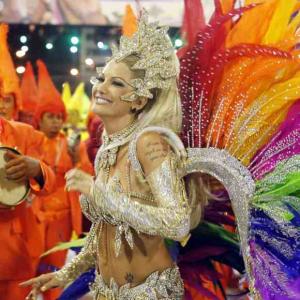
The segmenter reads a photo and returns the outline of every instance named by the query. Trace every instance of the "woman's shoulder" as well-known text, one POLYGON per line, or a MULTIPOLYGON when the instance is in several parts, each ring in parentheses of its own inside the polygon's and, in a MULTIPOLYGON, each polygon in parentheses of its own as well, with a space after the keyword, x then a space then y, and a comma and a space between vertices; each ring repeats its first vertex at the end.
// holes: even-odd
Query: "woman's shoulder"
POLYGON ((172 145, 173 144, 183 145, 181 140, 177 134, 171 129, 166 127, 158 126, 147 126, 137 131, 130 142, 130 147, 143 147, 148 144, 152 142, 160 142, 164 143, 164 141, 172 145))
POLYGON ((150 163, 154 161, 158 163, 171 151, 179 155, 185 151, 184 145, 177 134, 169 128, 156 126, 150 126, 142 129, 137 132, 135 136, 131 141, 129 145, 129 159, 134 170, 144 173, 141 165, 150 165, 155 167, 156 163, 150 163))
POLYGON ((142 152, 140 151, 146 150, 150 147, 156 145, 161 145, 159 144, 166 145, 167 145, 167 143, 162 134, 158 131, 152 130, 148 130, 150 131, 144 131, 137 137, 136 142, 136 146, 137 152, 142 152))

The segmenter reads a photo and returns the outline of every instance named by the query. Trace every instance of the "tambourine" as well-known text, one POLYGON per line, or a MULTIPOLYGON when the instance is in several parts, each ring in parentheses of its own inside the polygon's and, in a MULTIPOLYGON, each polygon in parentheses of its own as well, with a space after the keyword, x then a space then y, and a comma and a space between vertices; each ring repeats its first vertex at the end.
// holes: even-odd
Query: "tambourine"
POLYGON ((5 153, 9 151, 13 152, 17 154, 21 154, 15 149, 10 147, 4 146, 0 146, 0 204, 7 206, 15 206, 19 204, 25 200, 30 192, 30 188, 29 181, 19 183, 12 180, 8 180, 5 175, 5 166, 6 162, 5 157, 5 153))

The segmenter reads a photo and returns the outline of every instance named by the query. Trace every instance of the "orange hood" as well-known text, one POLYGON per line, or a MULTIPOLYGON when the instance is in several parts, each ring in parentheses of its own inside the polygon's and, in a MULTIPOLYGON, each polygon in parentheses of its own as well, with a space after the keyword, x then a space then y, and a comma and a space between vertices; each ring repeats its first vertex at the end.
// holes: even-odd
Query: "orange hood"
POLYGON ((40 60, 37 61, 38 73, 38 89, 39 103, 37 107, 35 115, 37 122, 39 122, 45 112, 58 113, 62 113, 64 121, 66 120, 66 110, 60 94, 56 88, 48 72, 46 65, 40 60))

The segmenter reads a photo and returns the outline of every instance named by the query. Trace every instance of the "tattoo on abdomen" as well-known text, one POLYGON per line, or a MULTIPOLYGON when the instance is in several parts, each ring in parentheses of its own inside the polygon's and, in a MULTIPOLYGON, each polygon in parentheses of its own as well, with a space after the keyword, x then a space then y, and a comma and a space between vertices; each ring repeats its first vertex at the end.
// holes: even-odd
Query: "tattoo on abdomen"
POLYGON ((132 273, 126 273, 125 278, 126 282, 129 283, 133 283, 133 281, 134 277, 132 273))

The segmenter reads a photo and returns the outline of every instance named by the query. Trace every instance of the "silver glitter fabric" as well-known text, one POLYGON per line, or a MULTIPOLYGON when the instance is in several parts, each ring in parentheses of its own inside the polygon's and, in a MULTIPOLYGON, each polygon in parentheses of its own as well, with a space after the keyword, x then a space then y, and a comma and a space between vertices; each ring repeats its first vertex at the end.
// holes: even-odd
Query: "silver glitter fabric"
POLYGON ((167 33, 168 29, 167 27, 158 28, 158 23, 148 23, 148 14, 144 11, 138 24, 138 31, 131 37, 121 36, 119 49, 115 44, 112 48, 112 56, 111 58, 118 62, 131 55, 135 55, 139 58, 135 65, 131 68, 134 70, 145 70, 145 79, 133 79, 130 83, 135 90, 131 93, 122 97, 122 100, 129 101, 134 101, 139 97, 154 98, 150 90, 154 88, 164 89, 168 89, 171 83, 171 79, 177 76, 178 72, 174 63, 170 58, 175 53, 170 39, 167 33))
POLYGON ((169 156, 162 164, 159 168, 157 168, 146 177, 148 183, 159 206, 168 207, 175 207, 177 206, 182 207, 187 206, 188 201, 183 181, 181 179, 180 172, 182 165, 179 159, 176 159, 176 155, 170 152, 169 156))
POLYGON ((120 249, 121 237, 122 233, 126 233, 125 237, 130 246, 132 238, 130 232, 130 227, 136 231, 152 235, 157 235, 175 240, 181 240, 188 235, 190 228, 190 209, 187 202, 183 184, 177 174, 178 161, 174 154, 170 154, 165 160, 147 179, 154 196, 156 202, 156 206, 143 204, 129 198, 127 194, 121 190, 119 185, 112 185, 94 184, 92 196, 87 200, 92 207, 97 207, 98 216, 110 223, 117 226, 116 243, 116 249, 120 249))
MULTIPOLYGON (((132 229, 136 231, 154 235, 158 235, 176 240, 181 240, 187 236, 190 228, 190 210, 186 196, 185 188, 180 175, 181 165, 181 152, 185 150, 178 136, 168 129, 157 127, 150 127, 138 132, 142 133, 155 130, 168 136, 168 141, 172 146, 176 153, 167 157, 160 167, 153 171, 145 180, 149 185, 152 192, 151 197, 151 205, 142 204, 132 199, 132 195, 139 196, 138 194, 133 192, 129 193, 124 191, 120 182, 118 176, 114 176, 105 184, 97 176, 93 189, 93 194, 91 197, 81 196, 80 199, 82 209, 87 218, 93 222, 97 222, 104 221, 116 226, 115 243, 115 253, 117 257, 120 253, 123 236, 132 250, 134 243, 132 229)), ((129 150, 129 157, 132 156, 131 163, 132 164, 137 162, 136 151, 136 144, 137 140, 140 135, 135 132, 129 147, 135 150, 129 150)), ((99 149, 95 162, 95 171, 98 175, 99 159, 102 149, 99 149)))
POLYGON ((197 172, 205 173, 211 175, 220 181, 225 187, 230 197, 233 208, 238 225, 238 229, 241 242, 241 246, 243 253, 244 260, 247 266, 247 258, 249 254, 248 243, 248 233, 249 211, 249 204, 255 192, 255 184, 248 169, 242 165, 239 161, 230 155, 227 151, 214 148, 187 148, 188 158, 186 161, 184 169, 185 174, 197 172))
POLYGON ((95 171, 97 176, 99 170, 107 167, 112 166, 116 163, 117 156, 118 150, 119 152, 119 147, 127 143, 136 130, 138 126, 138 122, 133 122, 132 124, 120 131, 114 134, 109 135, 104 131, 102 138, 103 142, 100 148, 97 153, 95 160, 95 171))
MULTIPOLYGON (((299 173, 300 167, 300 155, 296 155, 288 159, 281 161, 276 167, 275 171, 272 172, 267 175, 261 180, 256 183, 256 187, 257 189, 256 194, 266 193, 266 192, 270 191, 275 192, 279 192, 275 189, 279 189, 281 187, 285 186, 291 176, 291 174, 299 173)), ((296 184, 295 186, 294 184, 294 188, 297 188, 296 184)), ((293 189, 293 184, 292 187, 288 188, 293 189)), ((287 188, 286 186, 285 189, 287 188)))
POLYGON ((112 277, 108 286, 100 274, 97 274, 95 282, 91 287, 92 292, 93 290, 94 299, 97 300, 103 295, 107 300, 183 300, 184 289, 182 280, 177 266, 173 268, 169 268, 160 273, 158 272, 153 273, 146 279, 144 283, 139 285, 135 287, 130 287, 130 283, 122 286, 120 288, 112 277))

